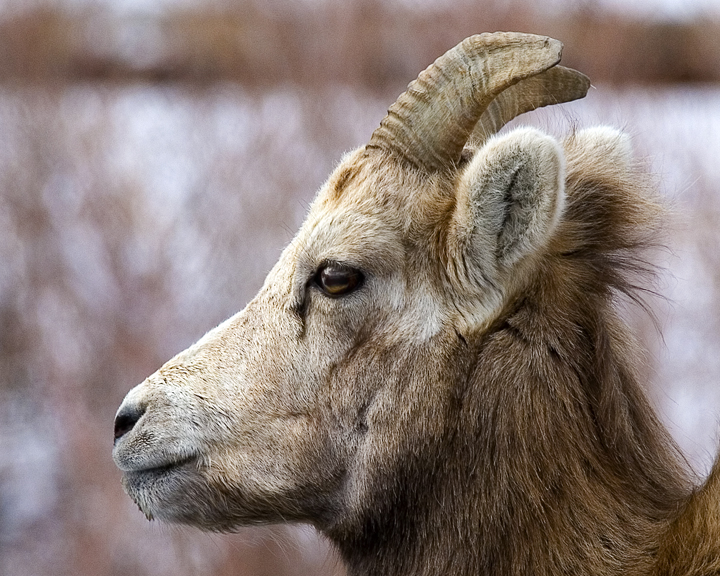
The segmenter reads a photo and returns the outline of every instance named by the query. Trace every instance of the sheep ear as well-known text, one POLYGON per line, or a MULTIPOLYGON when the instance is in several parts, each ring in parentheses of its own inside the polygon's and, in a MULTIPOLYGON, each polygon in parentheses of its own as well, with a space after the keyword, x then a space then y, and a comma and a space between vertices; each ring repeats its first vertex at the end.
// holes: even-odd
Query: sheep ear
POLYGON ((456 223, 466 261, 482 268, 482 277, 495 278, 511 269, 524 258, 541 251, 560 217, 564 198, 564 157, 559 143, 551 137, 531 128, 523 128, 491 140, 477 152, 461 176, 458 188, 456 223))

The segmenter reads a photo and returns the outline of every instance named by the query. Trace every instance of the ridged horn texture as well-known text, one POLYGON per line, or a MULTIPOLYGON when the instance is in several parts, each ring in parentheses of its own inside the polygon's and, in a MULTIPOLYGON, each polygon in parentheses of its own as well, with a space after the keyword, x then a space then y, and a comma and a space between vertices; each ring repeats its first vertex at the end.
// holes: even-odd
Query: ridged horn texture
POLYGON ((477 144, 483 143, 513 119, 522 114, 544 106, 568 102, 585 97, 590 87, 590 81, 588 77, 578 71, 557 65, 537 75, 523 80, 501 92, 489 105, 478 121, 473 131, 471 138, 477 144))
MULTIPOLYGON (((527 34, 499 32, 482 34, 468 38, 439 58, 416 78, 389 109, 388 113, 371 137, 366 149, 382 149, 424 170, 435 171, 457 166, 463 148, 472 133, 475 126, 497 96, 518 83, 542 73, 556 65, 561 57, 562 43, 548 37, 527 34)), ((570 96, 564 96, 566 88, 562 85, 567 74, 561 72, 528 84, 527 96, 523 85, 491 107, 481 134, 487 136, 491 127, 509 122, 512 111, 519 113, 552 103, 568 101, 582 96, 576 86, 570 96), (556 94, 550 94, 549 89, 557 89, 556 94)), ((567 75, 576 85, 578 73, 567 75)))

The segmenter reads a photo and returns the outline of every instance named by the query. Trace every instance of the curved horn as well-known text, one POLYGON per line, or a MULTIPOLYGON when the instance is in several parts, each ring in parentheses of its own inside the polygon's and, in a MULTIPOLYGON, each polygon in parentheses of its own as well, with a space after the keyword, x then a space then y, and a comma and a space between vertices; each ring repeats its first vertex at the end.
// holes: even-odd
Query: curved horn
POLYGON ((511 120, 522 114, 548 105, 564 103, 583 98, 587 93, 590 87, 590 81, 588 77, 578 71, 560 66, 556 66, 537 75, 523 80, 501 92, 490 104, 481 116, 472 133, 472 139, 478 144, 484 143, 488 138, 496 133, 511 120))
MULTIPOLYGON (((388 113, 372 136, 367 149, 377 148, 388 151, 419 167, 432 171, 455 165, 478 120, 498 94, 522 80, 536 75, 559 63, 563 44, 548 37, 517 33, 494 33, 477 35, 468 38, 439 58, 417 78, 389 109, 388 113)), ((492 113, 493 117, 504 118, 499 110, 492 113)), ((507 103, 501 105, 503 110, 509 107, 507 103)))

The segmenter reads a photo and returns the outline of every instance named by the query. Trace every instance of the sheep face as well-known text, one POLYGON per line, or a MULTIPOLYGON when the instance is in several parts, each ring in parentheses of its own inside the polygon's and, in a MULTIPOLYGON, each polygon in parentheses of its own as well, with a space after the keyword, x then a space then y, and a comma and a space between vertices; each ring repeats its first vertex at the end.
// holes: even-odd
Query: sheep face
POLYGON ((453 172, 422 173, 377 150, 359 149, 346 157, 319 193, 302 228, 271 271, 258 295, 240 312, 210 332, 130 392, 117 413, 114 459, 123 472, 124 487, 147 516, 220 531, 251 523, 306 521, 326 530, 340 529, 382 492, 397 490, 392 480, 416 470, 432 470, 435 459, 453 432, 451 413, 469 371, 468 344, 494 320, 508 299, 522 289, 556 224, 563 204, 563 154, 553 138, 524 128, 465 153, 463 164, 453 172))

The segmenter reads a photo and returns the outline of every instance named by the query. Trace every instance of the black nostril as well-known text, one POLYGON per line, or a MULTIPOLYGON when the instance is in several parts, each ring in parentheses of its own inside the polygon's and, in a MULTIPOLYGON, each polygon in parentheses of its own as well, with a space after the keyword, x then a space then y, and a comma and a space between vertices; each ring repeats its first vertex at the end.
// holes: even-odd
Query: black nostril
POLYGON ((116 440, 122 437, 132 429, 144 413, 146 409, 136 406, 125 406, 120 409, 115 418, 114 425, 114 439, 116 440))

